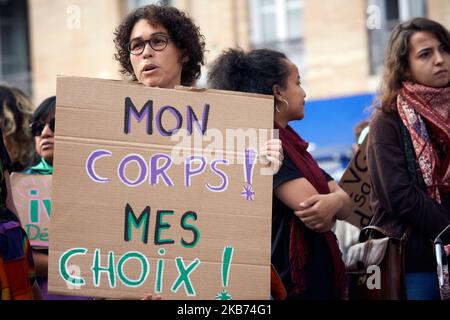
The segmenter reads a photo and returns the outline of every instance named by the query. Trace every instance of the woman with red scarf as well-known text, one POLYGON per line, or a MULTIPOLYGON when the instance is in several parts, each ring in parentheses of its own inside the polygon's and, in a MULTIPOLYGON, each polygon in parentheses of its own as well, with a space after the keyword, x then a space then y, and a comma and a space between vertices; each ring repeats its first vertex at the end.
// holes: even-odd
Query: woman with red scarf
POLYGON ((284 151, 284 160, 281 168, 274 178, 274 193, 272 223, 272 263, 286 288, 289 299, 340 299, 345 297, 346 288, 345 271, 335 235, 330 231, 336 219, 345 219, 351 211, 351 202, 349 197, 332 179, 329 175, 322 171, 307 150, 308 144, 288 125, 290 121, 303 119, 305 93, 301 86, 298 68, 282 53, 269 50, 254 50, 248 53, 232 49, 220 55, 209 72, 209 86, 218 89, 273 95, 275 99, 274 110, 275 127, 279 132, 284 151))
MULTIPOLYGON (((399 236, 410 226, 412 230, 405 250, 406 294, 407 299, 439 299, 439 291, 436 274, 436 262, 433 252, 433 240, 450 222, 450 36, 448 30, 436 22, 422 18, 416 18, 395 27, 390 37, 385 63, 379 110, 375 111, 370 127, 368 150, 368 162, 372 185, 371 205, 375 215, 371 223, 383 227, 394 236, 399 236)), ((442 236, 444 243, 449 243, 450 238, 448 233, 442 236)))

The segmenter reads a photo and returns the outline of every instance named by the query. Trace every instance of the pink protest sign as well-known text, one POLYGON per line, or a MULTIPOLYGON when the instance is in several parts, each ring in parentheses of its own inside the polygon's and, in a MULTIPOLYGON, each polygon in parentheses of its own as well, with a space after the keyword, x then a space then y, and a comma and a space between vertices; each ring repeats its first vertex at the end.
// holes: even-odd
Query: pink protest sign
POLYGON ((10 176, 14 202, 22 224, 27 233, 32 246, 44 247, 48 247, 48 228, 50 223, 51 205, 52 175, 31 175, 14 173, 10 176))

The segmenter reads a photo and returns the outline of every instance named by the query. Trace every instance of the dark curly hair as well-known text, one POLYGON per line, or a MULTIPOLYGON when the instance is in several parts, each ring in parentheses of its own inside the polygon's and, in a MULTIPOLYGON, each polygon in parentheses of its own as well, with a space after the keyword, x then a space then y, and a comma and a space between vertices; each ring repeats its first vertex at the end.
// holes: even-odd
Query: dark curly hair
POLYGON ((185 86, 192 86, 201 73, 201 66, 204 65, 204 53, 205 45, 204 38, 199 29, 187 15, 174 7, 158 4, 160 5, 149 5, 139 8, 126 16, 122 23, 117 27, 114 33, 115 38, 114 41, 116 49, 115 59, 122 65, 121 73, 124 75, 131 75, 133 80, 137 80, 133 70, 128 49, 131 33, 133 28, 138 21, 142 19, 147 20, 150 24, 163 26, 168 32, 169 36, 181 53, 181 57, 189 57, 189 61, 183 64, 181 78, 181 84, 185 86))
POLYGON ((208 87, 215 89, 235 91, 273 95, 273 85, 279 85, 282 89, 286 88, 289 71, 287 64, 283 60, 288 59, 286 55, 280 52, 266 49, 253 50, 247 53, 240 49, 230 49, 221 54, 213 63, 208 74, 208 87))

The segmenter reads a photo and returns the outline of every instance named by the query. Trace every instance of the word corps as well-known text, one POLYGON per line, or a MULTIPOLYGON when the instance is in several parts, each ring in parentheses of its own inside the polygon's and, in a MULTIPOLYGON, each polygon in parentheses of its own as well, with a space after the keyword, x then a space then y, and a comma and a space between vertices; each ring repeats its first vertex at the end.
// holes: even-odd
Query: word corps
MULTIPOLYGON (((156 153, 147 158, 137 153, 131 153, 121 158, 116 169, 117 177, 122 184, 128 187, 138 187, 145 183, 154 186, 161 183, 174 188, 175 184, 170 174, 170 169, 174 163, 170 154, 156 153), (130 177, 127 173, 128 167, 137 168, 137 174, 130 177)), ((160 107, 155 116, 153 110, 153 103, 150 99, 139 112, 130 98, 126 98, 124 114, 124 135, 132 134, 132 123, 146 124, 146 131, 148 135, 154 135, 156 131, 160 136, 169 137, 181 129, 185 121, 180 111, 171 106, 160 107), (175 118, 176 125, 173 129, 164 127, 162 119, 164 115, 175 118)), ((189 156, 184 159, 184 187, 190 187, 194 176, 200 175, 208 170, 218 177, 218 182, 205 184, 205 188, 212 192, 223 192, 227 190, 228 184, 228 177, 223 168, 229 165, 228 159, 216 159, 209 164, 205 156, 189 156)), ((99 174, 97 168, 107 165, 109 161, 114 161, 114 155, 110 150, 98 149, 90 153, 86 161, 85 169, 88 176, 93 182, 106 184, 111 181, 111 177, 104 177, 99 174)), ((205 136, 208 126, 210 105, 206 103, 203 109, 201 123, 190 105, 186 106, 186 130, 188 135, 192 135, 195 129, 205 136)))

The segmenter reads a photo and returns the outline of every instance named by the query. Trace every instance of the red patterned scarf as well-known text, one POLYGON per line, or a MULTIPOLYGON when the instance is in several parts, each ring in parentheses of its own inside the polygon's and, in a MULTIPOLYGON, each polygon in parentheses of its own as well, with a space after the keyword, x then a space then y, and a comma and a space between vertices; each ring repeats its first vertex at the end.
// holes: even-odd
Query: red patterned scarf
POLYGON ((450 193, 450 87, 440 88, 434 88, 408 82, 405 82, 397 99, 397 108, 400 116, 407 129, 410 134, 415 152, 424 181, 427 187, 427 191, 430 197, 441 203, 441 198, 450 193), (440 148, 442 156, 440 158, 436 149, 440 148))
MULTIPOLYGON (((276 122, 274 128, 279 130, 279 135, 284 150, 297 168, 303 173, 305 178, 312 184, 319 194, 326 194, 330 193, 327 181, 323 173, 315 161, 307 150, 308 145, 289 125, 285 128, 280 127, 276 122)), ((308 255, 304 232, 306 227, 299 218, 293 215, 290 224, 290 234, 289 259, 291 266, 291 278, 294 289, 294 293, 302 293, 305 289, 305 270, 304 270, 308 255)), ((336 297, 343 299, 346 295, 346 284, 345 267, 341 257, 341 253, 338 246, 337 241, 333 233, 330 231, 323 234, 328 245, 333 262, 336 293, 336 297)))

